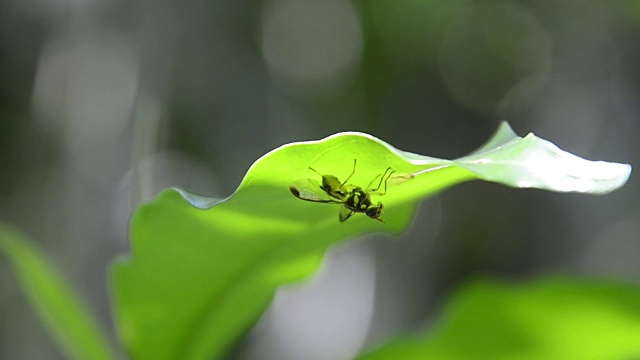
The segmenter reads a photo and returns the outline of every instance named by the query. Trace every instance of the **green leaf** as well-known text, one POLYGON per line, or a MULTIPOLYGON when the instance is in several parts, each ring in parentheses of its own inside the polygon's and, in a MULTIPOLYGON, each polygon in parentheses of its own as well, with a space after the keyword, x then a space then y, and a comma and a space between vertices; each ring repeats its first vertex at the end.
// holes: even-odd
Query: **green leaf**
POLYGON ((512 359, 640 359, 640 288, 628 284, 560 278, 550 278, 528 285, 507 284, 488 280, 477 282, 456 295, 444 311, 443 317, 430 333, 396 340, 377 350, 360 358, 362 360, 391 359, 512 359))
POLYGON ((222 201, 189 194, 180 190, 166 189, 152 202, 139 207, 131 222, 131 258, 117 260, 112 269, 114 299, 121 338, 133 359, 207 359, 220 357, 241 338, 269 304, 277 287, 304 278, 316 271, 327 247, 345 239, 373 232, 400 233, 408 226, 420 199, 463 181, 482 179, 519 187, 536 187, 561 191, 604 193, 621 186, 629 176, 629 165, 590 162, 560 151, 554 145, 532 135, 519 139, 505 122, 490 142, 468 157, 453 161, 433 158, 400 151, 370 135, 358 133, 342 133, 317 141, 288 144, 272 151, 255 162, 234 194, 222 201), (345 179, 351 172, 356 158, 358 167, 349 182, 364 187, 389 167, 396 171, 388 182, 390 186, 385 197, 373 196, 373 202, 384 201, 384 224, 357 213, 344 223, 337 221, 340 205, 303 202, 290 194, 289 185, 294 181, 307 178, 320 179, 310 168, 345 179))
POLYGON ((47 260, 26 238, 23 234, 11 226, 0 223, 0 251, 7 256, 29 301, 52 335, 68 358, 81 360, 86 359, 106 360, 115 358, 108 341, 90 312, 82 301, 72 290, 63 277, 47 260))

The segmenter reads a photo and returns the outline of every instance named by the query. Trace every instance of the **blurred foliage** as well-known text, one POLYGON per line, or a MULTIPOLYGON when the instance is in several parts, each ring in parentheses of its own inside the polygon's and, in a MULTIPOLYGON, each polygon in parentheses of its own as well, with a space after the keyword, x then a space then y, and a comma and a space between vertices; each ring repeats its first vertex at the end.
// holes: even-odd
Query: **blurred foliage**
POLYGON ((32 245, 22 233, 8 225, 0 223, 0 250, 10 261, 21 286, 31 305, 69 359, 87 359, 104 360, 115 359, 108 340, 92 314, 67 283, 66 279, 58 272, 40 252, 37 248, 32 245))
POLYGON ((563 359, 635 359, 640 357, 640 288, 626 283, 561 277, 551 277, 524 284, 514 284, 491 280, 476 281, 460 290, 446 306, 439 321, 433 325, 431 330, 423 335, 397 339, 359 359, 365 360, 384 359, 563 359))

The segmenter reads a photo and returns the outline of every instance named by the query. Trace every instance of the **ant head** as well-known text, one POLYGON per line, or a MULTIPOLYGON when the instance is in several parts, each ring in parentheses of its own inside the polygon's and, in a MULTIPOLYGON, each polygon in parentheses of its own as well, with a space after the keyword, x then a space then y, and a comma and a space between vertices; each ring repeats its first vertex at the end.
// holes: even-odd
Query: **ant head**
POLYGON ((384 208, 382 203, 378 202, 376 205, 372 205, 366 209, 365 214, 372 219, 379 220, 377 221, 382 221, 382 220, 378 218, 383 214, 383 208, 384 208))

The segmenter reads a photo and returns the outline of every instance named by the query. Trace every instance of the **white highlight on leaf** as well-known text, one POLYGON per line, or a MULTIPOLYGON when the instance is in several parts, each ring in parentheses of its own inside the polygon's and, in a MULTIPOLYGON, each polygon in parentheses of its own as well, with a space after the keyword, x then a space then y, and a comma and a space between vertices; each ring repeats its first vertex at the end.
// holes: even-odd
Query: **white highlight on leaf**
POLYGON ((538 137, 531 133, 523 138, 516 135, 506 121, 502 122, 498 130, 489 141, 468 156, 453 160, 440 159, 416 154, 399 150, 368 134, 350 133, 361 135, 380 142, 400 157, 416 165, 433 166, 411 174, 413 177, 453 166, 459 166, 471 172, 479 179, 518 188, 533 188, 561 192, 575 192, 593 194, 605 194, 620 188, 628 181, 632 167, 628 164, 587 160, 563 150, 549 141, 538 137))
POLYGON ((472 172, 482 180, 491 181, 514 187, 527 188, 534 188, 562 192, 578 192, 596 194, 604 194, 615 190, 625 184, 631 172, 631 165, 625 164, 587 160, 562 150, 554 144, 530 133, 524 138, 517 137, 507 143, 490 150, 486 149, 479 155, 472 155, 453 161, 458 165, 472 172))

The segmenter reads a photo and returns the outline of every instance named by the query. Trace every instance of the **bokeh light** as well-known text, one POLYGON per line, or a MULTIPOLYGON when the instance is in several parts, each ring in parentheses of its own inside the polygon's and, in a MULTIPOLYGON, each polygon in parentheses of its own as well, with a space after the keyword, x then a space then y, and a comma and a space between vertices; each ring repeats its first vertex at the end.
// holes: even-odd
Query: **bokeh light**
POLYGON ((263 55, 270 71, 275 77, 299 86, 311 86, 336 87, 335 83, 344 84, 359 61, 363 47, 363 40, 359 17, 351 4, 345 0, 314 1, 310 0, 297 1, 287 0, 274 0, 265 5, 261 35, 263 55))

